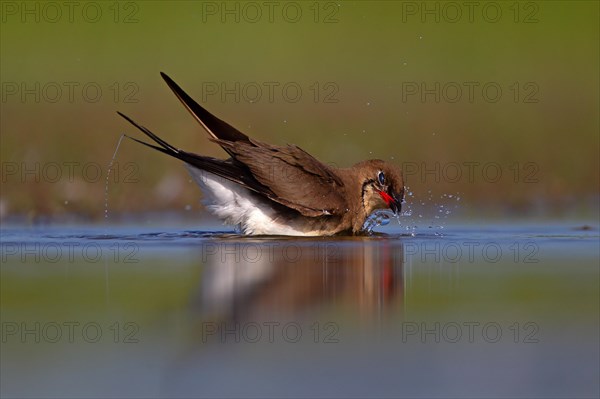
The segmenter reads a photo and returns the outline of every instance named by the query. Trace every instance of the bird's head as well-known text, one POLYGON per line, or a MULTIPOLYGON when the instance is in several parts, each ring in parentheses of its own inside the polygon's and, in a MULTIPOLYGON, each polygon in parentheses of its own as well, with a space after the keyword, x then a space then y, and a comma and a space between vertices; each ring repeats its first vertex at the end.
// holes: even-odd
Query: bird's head
POLYGON ((368 216, 374 211, 380 209, 390 209, 397 215, 401 210, 401 205, 404 198, 404 184, 402 170, 395 165, 381 160, 369 160, 353 165, 358 171, 362 184, 361 191, 362 203, 368 216))

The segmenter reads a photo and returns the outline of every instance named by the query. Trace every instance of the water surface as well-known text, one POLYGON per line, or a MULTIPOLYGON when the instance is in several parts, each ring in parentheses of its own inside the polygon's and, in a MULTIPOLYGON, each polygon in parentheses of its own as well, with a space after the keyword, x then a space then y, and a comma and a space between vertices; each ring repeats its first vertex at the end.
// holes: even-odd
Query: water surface
POLYGON ((578 223, 456 225, 440 230, 424 228, 411 234, 397 226, 387 226, 371 237, 345 237, 329 238, 241 237, 219 226, 201 229, 127 226, 118 227, 58 226, 39 228, 13 226, 2 229, 1 306, 2 311, 1 396, 108 397, 112 396, 179 397, 328 397, 456 397, 504 396, 509 397, 597 397, 599 393, 599 243, 598 226, 583 230, 578 223))

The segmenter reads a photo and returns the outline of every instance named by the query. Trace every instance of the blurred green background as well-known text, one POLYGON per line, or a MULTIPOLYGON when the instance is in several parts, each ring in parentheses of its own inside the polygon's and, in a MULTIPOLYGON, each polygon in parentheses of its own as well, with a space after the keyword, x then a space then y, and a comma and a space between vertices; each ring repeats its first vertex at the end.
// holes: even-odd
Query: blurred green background
MULTIPOLYGON (((461 196, 460 209, 462 216, 524 216, 583 218, 597 217, 599 193, 599 2, 479 2, 472 9, 459 2, 342 1, 332 2, 226 2, 139 2, 81 2, 71 8, 60 2, 2 2, 0 75, 2 84, 0 121, 2 174, 0 214, 5 221, 13 217, 58 219, 75 215, 76 220, 96 220, 104 216, 106 172, 121 133, 138 134, 114 112, 124 112, 180 148, 213 156, 224 156, 179 103, 158 75, 163 70, 212 112, 257 139, 280 144, 295 143, 325 162, 345 167, 369 157, 390 160, 404 166, 413 206, 434 212, 440 195, 461 196)), ((170 210, 200 218, 199 192, 178 161, 123 140, 109 184, 109 209, 113 215, 170 210)))

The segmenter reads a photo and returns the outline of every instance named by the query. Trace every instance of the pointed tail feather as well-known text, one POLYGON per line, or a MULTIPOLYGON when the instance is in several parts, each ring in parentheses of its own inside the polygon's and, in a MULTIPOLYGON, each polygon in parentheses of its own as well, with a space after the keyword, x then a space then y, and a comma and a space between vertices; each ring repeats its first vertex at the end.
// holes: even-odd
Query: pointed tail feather
POLYGON ((162 72, 161 75, 167 84, 186 108, 214 139, 218 139, 235 142, 236 141, 249 141, 249 137, 227 123, 213 115, 201 106, 179 87, 169 76, 162 72))
MULTIPOLYGON (((157 136, 145 127, 138 124, 130 118, 117 110, 117 114, 122 117, 141 131, 157 143, 161 145, 163 148, 172 152, 178 153, 180 151, 175 148, 157 136)), ((155 146, 146 143, 136 139, 132 138, 134 140, 141 143, 156 149, 161 151, 161 149, 155 146)))
POLYGON ((267 187, 260 183, 247 172, 240 164, 205 156, 201 156, 196 154, 177 149, 162 139, 145 127, 140 125, 122 113, 116 112, 122 117, 141 131, 160 146, 153 145, 126 135, 129 138, 139 143, 183 161, 192 166, 216 175, 243 186, 253 191, 268 197, 273 195, 272 191, 267 187))

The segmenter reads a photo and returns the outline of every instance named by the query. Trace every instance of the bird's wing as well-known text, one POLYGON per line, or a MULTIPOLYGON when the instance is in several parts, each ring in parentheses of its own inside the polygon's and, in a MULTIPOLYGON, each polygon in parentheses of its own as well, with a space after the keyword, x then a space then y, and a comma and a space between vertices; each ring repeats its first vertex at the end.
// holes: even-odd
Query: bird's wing
POLYGON ((270 199, 294 209, 306 216, 320 216, 328 214, 338 215, 344 213, 347 207, 347 203, 343 190, 344 184, 332 169, 320 162, 297 146, 277 147, 253 140, 232 126, 213 115, 201 106, 186 93, 167 75, 161 72, 161 75, 171 89, 188 110, 213 138, 232 158, 232 163, 247 167, 252 175, 257 181, 271 190, 274 195, 267 195, 270 199))
POLYGON ((346 212, 348 205, 343 182, 333 169, 322 163, 300 148, 294 145, 290 145, 283 147, 270 145, 250 139, 250 143, 240 141, 232 143, 220 140, 214 140, 229 151, 234 159, 248 168, 256 180, 270 189, 276 197, 278 202, 286 204, 307 216, 332 215, 340 215, 346 212))
MULTIPOLYGON (((340 180, 324 165, 297 147, 290 147, 296 149, 288 152, 277 151, 275 146, 275 156, 270 158, 267 144, 257 148, 255 144, 245 143, 245 146, 257 149, 254 161, 249 161, 249 165, 235 159, 223 160, 203 156, 177 149, 146 128, 140 125, 122 113, 117 113, 159 145, 155 145, 130 137, 135 141, 183 161, 197 168, 209 172, 238 184, 264 197, 298 212, 303 215, 311 217, 322 216, 329 213, 338 214, 332 210, 330 204, 336 204, 338 209, 343 197, 329 193, 334 185, 342 185, 340 180), (290 176, 290 173, 297 173, 297 179, 290 176), (305 165, 295 169, 290 165, 305 165), (274 173, 271 177, 270 170, 274 173)), ((234 143, 214 140, 230 149, 234 143)), ((246 160, 247 153, 242 148, 239 154, 242 158, 246 160)), ((245 142, 236 142, 241 145, 245 142)), ((234 156, 239 155, 233 151, 234 156)))

